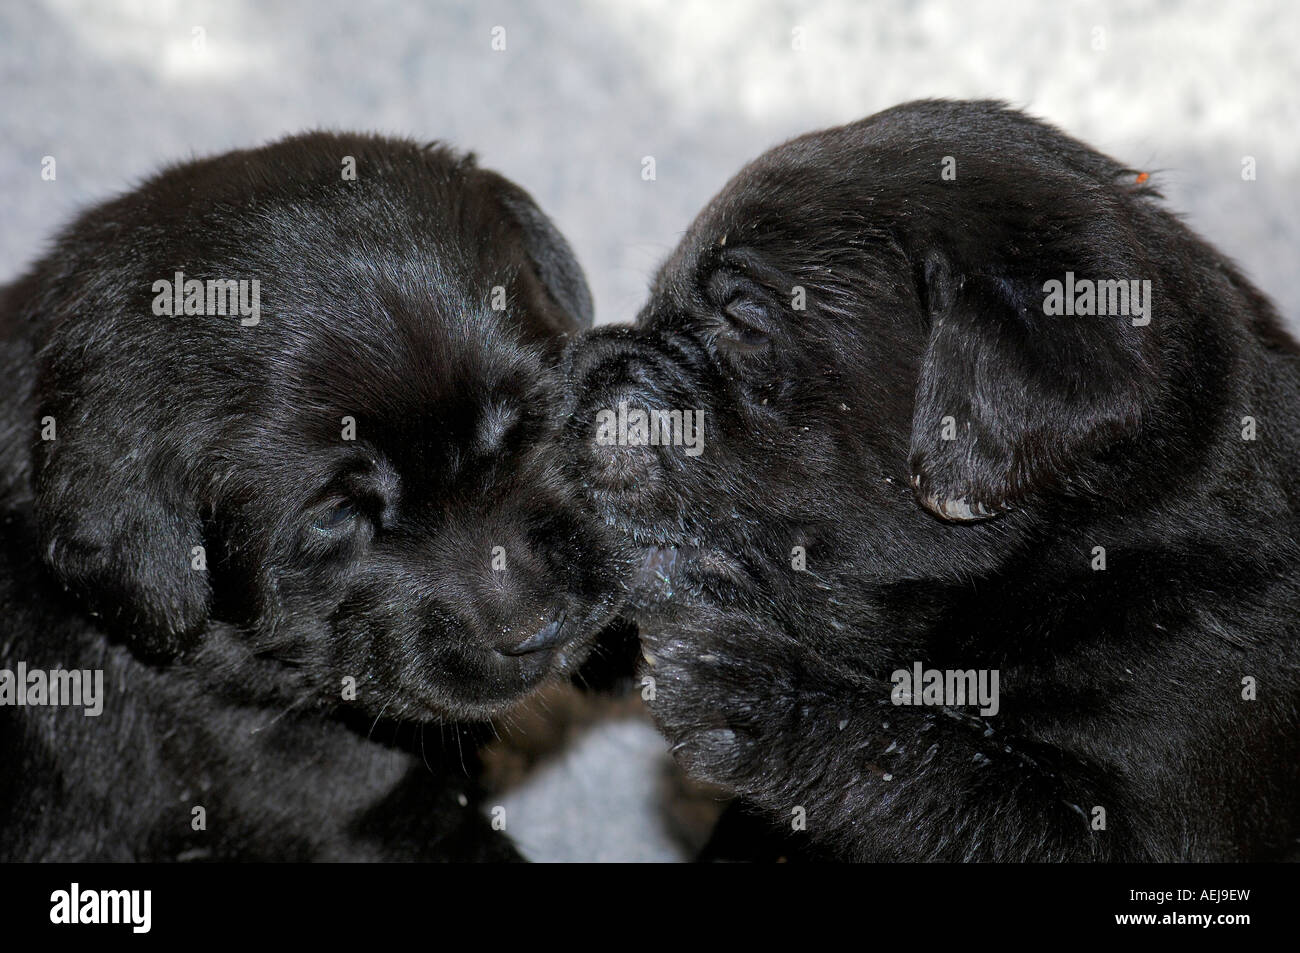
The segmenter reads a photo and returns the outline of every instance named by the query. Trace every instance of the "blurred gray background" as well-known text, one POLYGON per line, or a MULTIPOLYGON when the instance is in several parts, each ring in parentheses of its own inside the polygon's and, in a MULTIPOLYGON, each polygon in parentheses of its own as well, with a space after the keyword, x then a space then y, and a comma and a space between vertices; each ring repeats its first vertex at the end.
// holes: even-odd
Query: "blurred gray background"
MULTIPOLYGON (((852 120, 906 100, 930 96, 1003 98, 1048 119, 1135 168, 1154 171, 1171 205, 1242 266, 1300 328, 1300 200, 1300 56, 1300 2, 915 2, 662 0, 404 3, 385 0, 325 0, 315 3, 48 0, 0 8, 0 51, 5 107, 0 117, 0 282, 15 276, 73 210, 130 186, 162 163, 259 143, 311 127, 373 130, 457 143, 529 189, 571 240, 589 276, 601 322, 629 320, 639 306, 649 276, 699 208, 745 161, 791 135, 852 120), (41 181, 41 159, 57 159, 57 181, 41 181), (1245 156, 1256 159, 1257 180, 1241 179, 1245 156), (641 179, 645 156, 656 158, 656 180, 641 179), (505 51, 491 48, 495 27, 504 27, 505 51)), ((673 859, 681 855, 656 804, 665 755, 650 728, 620 709, 620 715, 575 727, 564 755, 545 760, 505 797, 510 829, 536 859, 673 859)))

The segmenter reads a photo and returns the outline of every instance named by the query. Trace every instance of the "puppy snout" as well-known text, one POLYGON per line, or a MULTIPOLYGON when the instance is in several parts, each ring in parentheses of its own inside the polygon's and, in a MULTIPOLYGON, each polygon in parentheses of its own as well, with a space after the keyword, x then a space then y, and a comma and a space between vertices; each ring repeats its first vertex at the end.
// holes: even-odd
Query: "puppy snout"
POLYGON ((641 432, 646 404, 634 390, 620 389, 593 403, 586 420, 582 422, 585 429, 583 440, 585 470, 588 478, 596 485, 606 489, 621 490, 644 489, 654 478, 660 462, 654 448, 647 445, 641 432))
POLYGON ((566 611, 573 608, 567 596, 566 568, 555 559, 550 538, 564 529, 556 514, 546 510, 537 498, 518 505, 503 504, 485 512, 468 513, 452 532, 443 533, 436 555, 448 581, 439 589, 439 611, 454 615, 468 643, 506 657, 532 656, 534 661, 541 659, 545 650, 554 649, 569 637, 572 626, 565 626, 566 611), (478 558, 467 562, 466 554, 479 554, 478 558))
POLYGON ((593 482, 607 489, 628 490, 644 487, 654 476, 657 461, 653 453, 646 448, 611 445, 603 445, 593 441, 589 448, 590 476, 593 482))
POLYGON ((653 446, 648 446, 647 412, 657 402, 649 368, 636 340, 626 329, 600 329, 586 336, 570 357, 570 372, 577 401, 571 424, 579 441, 584 477, 596 488, 623 492, 642 492, 655 480, 661 462, 653 446))
POLYGON ((583 402, 594 394, 628 383, 640 375, 634 374, 633 363, 636 359, 636 341, 630 329, 618 327, 596 329, 584 335, 567 353, 567 372, 575 392, 583 402))
POLYGON ((520 633, 518 629, 511 633, 506 633, 505 643, 497 645, 497 651, 504 655, 513 657, 551 650, 561 642, 566 619, 565 613, 561 611, 535 631, 521 640, 515 641, 514 637, 520 633))

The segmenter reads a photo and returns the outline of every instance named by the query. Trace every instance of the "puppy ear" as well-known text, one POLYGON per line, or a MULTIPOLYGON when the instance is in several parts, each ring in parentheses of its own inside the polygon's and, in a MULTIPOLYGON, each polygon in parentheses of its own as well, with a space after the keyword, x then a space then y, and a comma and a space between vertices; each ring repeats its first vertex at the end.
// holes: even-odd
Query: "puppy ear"
MULTIPOLYGON (((1066 268, 999 266, 962 271, 944 253, 930 252, 919 267, 921 298, 932 322, 915 398, 910 454, 911 483, 919 503, 944 520, 967 522, 996 516, 1034 493, 1086 484, 1085 463, 1138 429, 1156 375, 1156 358, 1149 327, 1135 327, 1129 316, 1045 314, 1045 281, 1065 277, 1066 268)), ((1137 278, 1122 267, 1111 268, 1094 263, 1074 265, 1090 277, 1137 278)))
POLYGON ((593 320, 593 306, 590 291, 583 272, 569 243, 537 205, 528 193, 496 172, 483 171, 485 176, 499 203, 517 230, 523 249, 548 296, 567 316, 576 329, 591 327, 593 320))
POLYGON ((105 414, 129 416, 127 408, 91 409, 86 402, 70 402, 62 407, 47 401, 40 412, 55 419, 58 437, 38 445, 36 468, 37 515, 44 559, 51 570, 113 634, 144 657, 167 658, 179 653, 202 628, 208 617, 210 593, 205 557, 194 548, 202 545, 201 521, 197 507, 183 487, 175 448, 161 447, 159 433, 141 422, 132 433, 123 420, 105 421, 105 414))

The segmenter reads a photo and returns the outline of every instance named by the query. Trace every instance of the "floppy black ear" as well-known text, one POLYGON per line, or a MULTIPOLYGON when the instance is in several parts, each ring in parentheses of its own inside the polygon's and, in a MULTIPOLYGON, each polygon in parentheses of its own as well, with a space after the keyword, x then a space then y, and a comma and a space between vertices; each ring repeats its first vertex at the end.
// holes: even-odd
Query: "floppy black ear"
POLYGON ((43 556, 49 568, 90 611, 99 615, 107 629, 145 657, 163 658, 175 655, 201 630, 209 615, 210 591, 207 570, 194 568, 195 548, 203 544, 198 508, 183 486, 176 449, 163 446, 160 432, 139 414, 107 401, 94 407, 89 401, 48 399, 42 403, 41 418, 54 418, 54 439, 39 442, 36 457, 36 506, 43 556))
POLYGON ((919 503, 942 519, 965 522, 995 516, 1034 494, 1064 487, 1082 478, 1083 464, 1137 429, 1157 375, 1151 327, 1135 326, 1129 315, 1070 315, 1045 313, 1046 281, 1065 278, 1070 266, 1089 279, 1135 279, 1131 264, 1055 255, 967 270, 944 253, 930 252, 921 264, 921 295, 932 322, 915 398, 910 454, 911 481, 919 503))
POLYGON ((501 206, 518 230, 523 248, 534 268, 536 274, 552 301, 566 314, 576 329, 591 327, 593 320, 593 304, 585 276, 568 242, 538 206, 527 192, 504 177, 485 170, 485 175, 501 206))

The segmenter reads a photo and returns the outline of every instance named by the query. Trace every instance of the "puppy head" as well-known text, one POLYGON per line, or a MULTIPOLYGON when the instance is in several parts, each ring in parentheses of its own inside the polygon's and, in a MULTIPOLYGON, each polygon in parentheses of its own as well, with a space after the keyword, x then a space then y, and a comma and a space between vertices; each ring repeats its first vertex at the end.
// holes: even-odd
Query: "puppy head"
POLYGON ((1193 241, 1119 165, 1037 122, 992 103, 918 103, 780 146, 745 168, 701 214, 659 275, 634 329, 600 329, 586 335, 570 359, 578 402, 572 432, 591 497, 629 536, 647 547, 697 548, 718 574, 741 588, 761 577, 763 600, 798 578, 824 604, 837 574, 852 579, 930 571, 945 560, 968 571, 991 535, 1082 503, 1093 505, 1144 460, 1178 448, 1187 428, 1170 417, 1153 436, 1147 423, 1173 400, 1160 387, 1177 355, 1170 331, 1187 319, 1170 304, 1150 325, 1139 314, 1074 316, 1047 313, 1045 285, 1050 280, 1151 280, 1157 308, 1173 297, 1144 250, 1152 238, 1178 253, 1193 241), (704 411, 704 453, 690 458, 673 446, 603 446, 590 436, 598 409, 624 404, 704 411), (818 573, 789 573, 800 553, 818 573))
POLYGON ((38 415, 55 421, 57 438, 39 444, 35 469, 38 517, 47 563, 72 591, 137 651, 157 658, 185 654, 205 676, 254 696, 352 700, 370 714, 417 718, 483 716, 582 660, 589 636, 608 614, 600 539, 561 479, 555 453, 556 365, 565 337, 590 321, 590 296, 570 249, 524 192, 466 157, 401 141, 315 134, 174 168, 74 223, 38 270, 41 293, 26 307, 39 340, 38 415))

